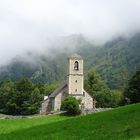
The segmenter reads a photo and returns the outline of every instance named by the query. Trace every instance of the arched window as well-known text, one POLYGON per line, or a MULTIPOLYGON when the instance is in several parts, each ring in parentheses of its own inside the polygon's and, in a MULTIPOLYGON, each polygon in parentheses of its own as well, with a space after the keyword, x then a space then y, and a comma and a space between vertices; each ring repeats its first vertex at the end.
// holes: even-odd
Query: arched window
POLYGON ((74 66, 74 70, 78 70, 79 69, 79 65, 78 61, 75 61, 74 66))

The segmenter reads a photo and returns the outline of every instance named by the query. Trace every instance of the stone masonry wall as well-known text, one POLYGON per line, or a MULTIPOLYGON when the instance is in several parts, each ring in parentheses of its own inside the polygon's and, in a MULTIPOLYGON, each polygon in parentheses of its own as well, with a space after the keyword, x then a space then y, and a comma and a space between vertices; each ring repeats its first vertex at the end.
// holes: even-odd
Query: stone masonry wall
POLYGON ((84 105, 85 109, 89 110, 93 109, 93 98, 85 91, 84 90, 85 94, 84 99, 83 97, 84 105))

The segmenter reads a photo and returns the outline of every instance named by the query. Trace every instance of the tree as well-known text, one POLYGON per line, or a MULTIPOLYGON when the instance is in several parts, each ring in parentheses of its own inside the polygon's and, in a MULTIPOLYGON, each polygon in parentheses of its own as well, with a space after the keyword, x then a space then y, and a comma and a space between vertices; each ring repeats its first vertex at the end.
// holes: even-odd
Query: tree
POLYGON ((48 84, 41 83, 37 83, 36 85, 35 83, 35 87, 36 87, 40 90, 40 94, 45 95, 49 95, 59 86, 58 83, 48 84))
POLYGON ((136 72, 130 79, 128 83, 128 85, 124 92, 124 96, 129 99, 130 99, 130 103, 136 103, 140 102, 140 69, 137 71, 136 72))
POLYGON ((121 102, 123 99, 123 93, 121 91, 117 90, 111 90, 110 96, 111 94, 110 101, 110 107, 115 107, 119 106, 121 102))
POLYGON ((15 83, 16 89, 16 95, 14 103, 15 102, 17 106, 17 114, 21 115, 25 115, 27 113, 25 113, 27 109, 26 107, 25 109, 25 105, 28 100, 29 102, 30 96, 31 94, 33 89, 33 85, 31 81, 27 78, 24 78, 15 83))
POLYGON ((67 111, 67 114, 70 115, 79 115, 81 111, 79 107, 80 103, 80 101, 75 98, 71 96, 68 97, 63 100, 65 101, 62 101, 61 108, 61 110, 66 111, 67 111))
POLYGON ((2 113, 6 113, 14 111, 14 108, 13 110, 9 108, 11 108, 11 106, 15 106, 15 105, 10 103, 12 102, 14 95, 15 97, 15 87, 14 83, 10 80, 6 80, 2 82, 1 81, 0 88, 0 112, 2 113))
POLYGON ((120 92, 111 91, 105 83, 101 80, 100 76, 95 70, 91 70, 88 74, 85 86, 85 88, 92 97, 96 98, 97 102, 97 107, 114 107, 118 106, 119 102, 120 102, 121 98, 120 92), (115 97, 117 97, 116 101, 115 98, 115 97))
POLYGON ((98 93, 96 92, 104 91, 105 93, 106 90, 110 90, 109 89, 105 83, 101 80, 100 75, 95 71, 97 70, 91 70, 88 74, 87 79, 85 83, 85 87, 88 92, 93 96, 94 96, 98 93))
POLYGON ((2 113, 16 115, 26 115, 38 113, 41 105, 42 98, 42 94, 41 94, 39 89, 35 86, 34 85, 28 78, 24 78, 19 81, 15 82, 13 82, 10 80, 6 80, 0 83, 0 112, 2 113))
POLYGON ((30 96, 29 100, 25 101, 23 105, 23 109, 22 114, 29 115, 30 114, 34 114, 39 112, 40 106, 41 105, 40 102, 42 99, 42 94, 41 96, 40 92, 38 88, 35 88, 30 95, 30 96))
POLYGON ((59 84, 58 86, 58 83, 55 83, 47 85, 45 87, 45 95, 50 95, 57 87, 58 89, 59 84))
POLYGON ((46 93, 46 88, 47 84, 44 84, 40 82, 38 84, 37 82, 34 86, 34 88, 38 88, 40 92, 41 95, 45 95, 46 93))

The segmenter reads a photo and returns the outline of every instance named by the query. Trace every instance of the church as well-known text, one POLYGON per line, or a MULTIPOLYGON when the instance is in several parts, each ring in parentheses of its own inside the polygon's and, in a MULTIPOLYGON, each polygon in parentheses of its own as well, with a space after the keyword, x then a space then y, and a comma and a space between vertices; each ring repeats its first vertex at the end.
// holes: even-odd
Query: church
POLYGON ((84 110, 89 110, 93 109, 93 99, 84 89, 84 77, 83 64, 83 60, 81 56, 77 54, 71 55, 73 56, 68 57, 68 71, 67 80, 58 88, 45 99, 44 100, 42 103, 41 112, 41 114, 45 114, 50 112, 53 111, 60 111, 61 103, 67 96, 73 96, 77 99, 80 99, 81 101, 81 109, 84 110))

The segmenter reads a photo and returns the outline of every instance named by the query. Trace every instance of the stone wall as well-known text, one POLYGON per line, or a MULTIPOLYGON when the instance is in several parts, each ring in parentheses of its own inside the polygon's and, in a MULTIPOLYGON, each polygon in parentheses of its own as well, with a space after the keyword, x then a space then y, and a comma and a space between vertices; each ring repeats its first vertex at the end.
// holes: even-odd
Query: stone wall
POLYGON ((44 100, 41 107, 40 113, 42 114, 46 114, 46 109, 48 105, 49 99, 45 100, 44 100))
MULTIPOLYGON (((67 87, 65 88, 53 98, 52 97, 47 99, 48 100, 44 100, 42 104, 41 113, 41 114, 45 114, 51 111, 60 111, 61 104, 62 102, 66 97, 67 95, 68 97, 68 92, 67 87)), ((81 109, 82 108, 84 110, 89 110, 93 109, 93 99, 84 89, 83 92, 84 90, 83 94, 77 95, 73 97, 76 97, 76 99, 81 99, 82 101, 81 109)))
POLYGON ((84 93, 84 99, 83 97, 84 107, 85 109, 89 110, 93 109, 93 99, 85 90, 84 93))
POLYGON ((64 90, 58 94, 55 98, 54 103, 54 111, 60 111, 61 104, 62 102, 66 97, 68 95, 66 91, 64 90))
POLYGON ((40 113, 43 114, 45 114, 51 111, 52 109, 52 104, 53 106, 52 100, 53 99, 49 98, 43 101, 40 113))
POLYGON ((55 100, 54 105, 54 111, 59 111, 60 110, 61 104, 62 92, 61 92, 56 96, 54 102, 55 100))

